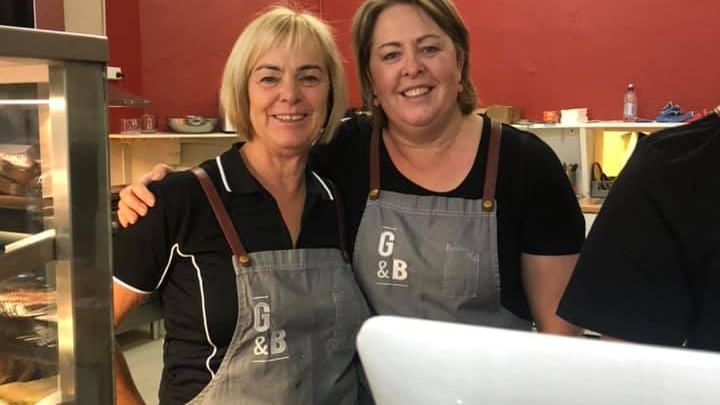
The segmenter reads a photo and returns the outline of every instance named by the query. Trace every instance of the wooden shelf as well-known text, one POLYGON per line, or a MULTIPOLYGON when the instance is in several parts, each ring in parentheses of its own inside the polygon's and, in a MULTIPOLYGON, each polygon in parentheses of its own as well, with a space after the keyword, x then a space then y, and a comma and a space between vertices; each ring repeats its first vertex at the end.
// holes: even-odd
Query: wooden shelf
POLYGON ((595 128, 609 130, 631 130, 638 131, 644 129, 658 129, 679 126, 685 124, 684 122, 677 123, 667 122, 635 122, 613 121, 591 121, 584 123, 514 123, 513 126, 522 129, 560 129, 583 128, 595 128))
POLYGON ((235 133, 225 133, 221 132, 203 133, 199 133, 195 134, 189 133, 161 132, 157 132, 153 133, 127 134, 109 134, 109 139, 128 140, 136 140, 143 139, 141 140, 156 139, 211 139, 216 138, 227 139, 236 138, 239 136, 235 133))
POLYGON ((595 214, 598 213, 603 203, 604 199, 600 198, 584 197, 578 200, 580 205, 582 213, 591 213, 595 214))

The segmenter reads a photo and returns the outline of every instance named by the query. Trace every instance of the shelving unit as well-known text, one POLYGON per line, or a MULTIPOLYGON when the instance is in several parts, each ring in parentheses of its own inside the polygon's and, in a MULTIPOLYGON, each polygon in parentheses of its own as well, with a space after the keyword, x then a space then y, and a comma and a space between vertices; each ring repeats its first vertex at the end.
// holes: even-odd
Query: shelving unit
MULTIPOLYGON (((212 157, 225 150, 230 144, 239 140, 237 134, 219 132, 200 134, 186 134, 166 132, 126 134, 110 134, 111 164, 111 184, 126 184, 141 174, 150 171, 157 162, 164 162, 175 167, 187 167, 212 157)), ((512 124, 517 128, 535 133, 551 146, 561 161, 578 163, 578 170, 576 174, 576 189, 581 207, 585 215, 588 229, 602 203, 602 198, 590 198, 592 163, 597 160, 596 139, 608 131, 652 133, 660 129, 682 125, 682 123, 637 122, 633 123, 620 121, 594 121, 589 123, 559 124, 534 123, 530 124, 512 124)))
POLYGON ((601 137, 606 131, 623 132, 638 132, 651 133, 664 128, 682 125, 682 123, 638 122, 608 121, 592 121, 594 122, 567 124, 560 123, 554 124, 535 123, 529 124, 512 124, 516 128, 535 133, 551 146, 562 162, 569 162, 578 163, 578 169, 576 175, 576 191, 586 222, 586 232, 589 230, 602 204, 603 198, 591 198, 591 166, 597 159, 596 138, 601 137))
POLYGON ((613 121, 592 121, 585 123, 572 123, 574 124, 562 123, 551 124, 543 123, 521 124, 512 124, 516 127, 526 129, 552 129, 575 128, 591 128, 607 130, 625 130, 642 131, 655 130, 682 125, 683 123, 649 122, 635 122, 613 121))
POLYGON ((150 171, 156 163, 161 162, 178 167, 192 166, 220 153, 239 139, 237 134, 218 132, 193 134, 169 132, 156 132, 154 133, 126 134, 109 134, 111 162, 111 185, 127 184, 141 174, 150 171))
POLYGON ((570 124, 513 124, 516 128, 525 130, 535 133, 551 146, 562 162, 578 162, 577 184, 577 194, 582 197, 590 196, 590 169, 595 157, 595 137, 607 131, 643 132, 650 133, 665 128, 681 125, 683 123, 661 123, 657 122, 637 123, 618 121, 594 121, 594 122, 570 124))

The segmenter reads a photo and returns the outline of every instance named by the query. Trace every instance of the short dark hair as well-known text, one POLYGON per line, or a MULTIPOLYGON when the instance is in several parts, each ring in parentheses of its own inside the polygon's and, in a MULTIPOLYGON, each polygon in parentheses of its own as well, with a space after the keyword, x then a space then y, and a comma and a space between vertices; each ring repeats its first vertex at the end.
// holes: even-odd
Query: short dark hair
POLYGON ((387 117, 382 109, 373 104, 374 96, 372 86, 373 82, 370 71, 370 59, 374 31, 379 15, 389 7, 400 4, 414 6, 426 13, 450 38, 463 62, 460 81, 463 91, 458 94, 457 102, 461 112, 465 115, 472 113, 475 109, 477 104, 477 92, 470 78, 469 67, 469 32, 453 3, 449 0, 366 0, 359 8, 355 14, 352 25, 352 40, 353 50, 357 66, 357 72, 361 87, 363 104, 370 109, 373 116, 377 123, 383 127, 387 127, 387 117))

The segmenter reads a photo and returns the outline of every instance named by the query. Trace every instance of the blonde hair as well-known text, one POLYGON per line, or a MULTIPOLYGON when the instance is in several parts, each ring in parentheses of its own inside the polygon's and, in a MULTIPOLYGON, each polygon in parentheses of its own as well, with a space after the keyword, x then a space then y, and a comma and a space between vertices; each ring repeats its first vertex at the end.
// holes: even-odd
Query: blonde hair
POLYGON ((344 72, 339 52, 334 41, 330 27, 318 18, 309 13, 280 6, 275 6, 254 19, 238 37, 225 65, 220 92, 220 101, 229 119, 235 126, 239 135, 245 135, 249 141, 255 135, 250 120, 248 87, 250 74, 258 59, 270 49, 281 44, 285 44, 290 47, 297 47, 310 43, 319 47, 324 56, 324 61, 329 77, 330 85, 327 110, 326 123, 317 141, 323 143, 330 141, 347 107, 347 90, 344 72))
POLYGON ((389 7, 400 4, 414 6, 421 10, 431 18, 449 37, 453 43, 459 58, 463 61, 460 81, 463 91, 458 94, 457 101, 459 108, 464 115, 470 114, 475 110, 477 102, 477 92, 470 78, 469 69, 469 34, 468 30, 451 0, 366 0, 360 7, 355 14, 352 25, 352 44, 360 83, 363 103, 369 107, 376 123, 383 127, 387 127, 387 117, 382 109, 373 104, 373 81, 370 71, 370 61, 373 37, 376 24, 380 14, 389 7))

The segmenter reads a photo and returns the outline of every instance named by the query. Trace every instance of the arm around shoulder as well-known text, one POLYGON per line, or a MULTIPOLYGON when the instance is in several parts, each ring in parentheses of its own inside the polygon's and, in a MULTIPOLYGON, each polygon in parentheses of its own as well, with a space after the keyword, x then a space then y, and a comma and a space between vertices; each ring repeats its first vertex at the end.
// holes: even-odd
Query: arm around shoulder
POLYGON ((159 163, 154 166, 151 172, 144 173, 140 176, 131 184, 122 189, 119 194, 120 200, 118 204, 118 219, 121 226, 127 227, 136 223, 139 218, 145 216, 149 208, 155 206, 155 197, 147 186, 150 182, 161 180, 174 170, 172 167, 165 164, 159 163))

